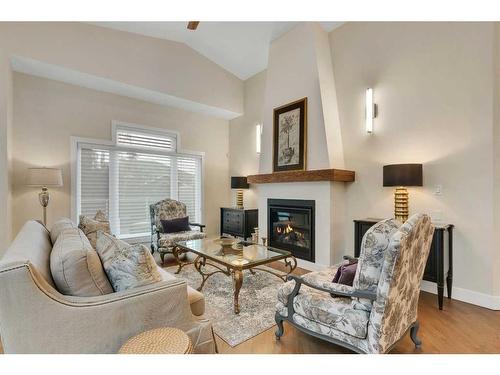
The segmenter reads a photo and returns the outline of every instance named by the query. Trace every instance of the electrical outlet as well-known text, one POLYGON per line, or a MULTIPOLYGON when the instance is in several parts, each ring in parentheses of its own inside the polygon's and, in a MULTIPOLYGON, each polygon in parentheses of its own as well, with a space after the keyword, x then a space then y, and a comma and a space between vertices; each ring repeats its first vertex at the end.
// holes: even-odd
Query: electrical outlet
POLYGON ((437 195, 442 195, 442 186, 443 185, 439 184, 435 186, 435 189, 434 194, 437 195))

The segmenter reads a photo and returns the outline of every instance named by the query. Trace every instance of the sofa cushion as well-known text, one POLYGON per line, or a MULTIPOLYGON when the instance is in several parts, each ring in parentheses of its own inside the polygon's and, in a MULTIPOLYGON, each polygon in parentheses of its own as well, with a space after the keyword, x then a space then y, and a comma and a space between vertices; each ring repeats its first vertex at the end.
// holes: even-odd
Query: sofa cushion
POLYGON ((115 292, 121 291, 157 282, 162 280, 157 268, 157 265, 148 248, 141 244, 129 244, 114 237, 109 234, 98 230, 96 249, 102 262, 105 271, 115 292))
MULTIPOLYGON (((193 315, 200 316, 204 314, 205 310, 205 302, 204 295, 200 292, 194 289, 188 285, 187 290, 188 299, 193 315)), ((160 267, 157 267, 163 281, 171 280, 176 278, 175 276, 160 267)))
POLYGON ((80 215, 78 228, 82 230, 89 240, 91 245, 95 250, 97 239, 97 232, 102 231, 106 233, 111 234, 110 225, 109 221, 101 210, 98 210, 94 218, 92 218, 82 215, 80 215))
POLYGON ((189 240, 202 239, 206 237, 206 233, 198 231, 182 231, 184 232, 170 233, 168 234, 160 233, 159 246, 166 248, 173 246, 177 242, 185 241, 189 240))
POLYGON ((67 218, 61 218, 54 223, 50 231, 50 237, 53 245, 56 243, 57 239, 62 232, 68 229, 74 229, 78 228, 77 226, 71 219, 67 218))
POLYGON ((108 294, 113 292, 111 285, 105 274, 100 260, 96 252, 92 247, 83 232, 77 228, 66 229, 58 235, 50 256, 50 265, 52 277, 59 292, 66 295, 87 297, 108 294))
POLYGON ((352 308, 351 298, 347 298, 339 297, 333 298, 327 293, 309 289, 306 293, 299 293, 294 299, 294 309, 297 314, 309 319, 323 324, 355 337, 362 338, 366 338, 369 316, 370 312, 352 308))

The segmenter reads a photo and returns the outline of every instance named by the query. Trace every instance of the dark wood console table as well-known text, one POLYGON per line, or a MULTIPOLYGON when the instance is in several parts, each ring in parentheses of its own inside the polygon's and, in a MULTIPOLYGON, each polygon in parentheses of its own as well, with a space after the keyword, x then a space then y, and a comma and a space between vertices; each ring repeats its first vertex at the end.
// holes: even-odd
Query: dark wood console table
POLYGON ((254 230, 254 228, 258 226, 258 209, 247 209, 229 208, 221 207, 220 218, 220 235, 226 234, 238 237, 241 237, 245 240, 250 237, 254 230))
MULTIPOLYGON (((438 306, 441 311, 443 308, 444 290, 445 278, 444 267, 445 245, 445 235, 447 234, 448 259, 449 263, 446 277, 447 295, 450 300, 452 293, 453 271, 453 224, 441 224, 433 223, 435 230, 428 259, 425 269, 423 279, 437 284, 438 306)), ((367 230, 376 223, 382 219, 367 218, 367 219, 354 220, 354 256, 359 257, 362 239, 367 230)))

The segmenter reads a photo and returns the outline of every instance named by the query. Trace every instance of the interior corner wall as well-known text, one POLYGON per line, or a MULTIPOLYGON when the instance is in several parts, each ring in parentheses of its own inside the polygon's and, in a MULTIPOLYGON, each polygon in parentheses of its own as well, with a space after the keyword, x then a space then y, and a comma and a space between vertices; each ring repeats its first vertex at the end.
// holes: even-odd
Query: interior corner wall
MULTIPOLYGON (((229 168, 231 176, 247 176, 259 173, 259 163, 260 155, 256 150, 256 125, 263 122, 263 117, 264 96, 266 84, 266 70, 251 77, 244 82, 244 115, 230 121, 229 126, 229 158, 230 164, 229 168)), ((245 208, 257 208, 257 198, 256 187, 251 185, 249 190, 244 191, 244 204, 245 208)), ((235 192, 233 190, 231 203, 235 205, 235 192)))
POLYGON ((353 219, 368 217, 393 217, 393 191, 382 187, 382 165, 392 163, 420 162, 424 164, 424 187, 410 189, 410 213, 424 212, 455 225, 454 238, 454 297, 486 305, 492 296, 493 220, 493 67, 493 23, 402 22, 398 23, 371 22, 346 23, 329 34, 344 146, 346 168, 356 171, 356 181, 346 187, 347 215, 345 237, 353 247, 353 219), (373 134, 367 134, 364 125, 364 95, 366 87, 373 87, 375 101, 378 105, 379 113, 375 121, 373 134), (435 194, 437 184, 442 186, 442 194, 435 194))
POLYGON ((0 258, 8 246, 11 238, 11 147, 10 142, 12 127, 12 73, 7 53, 0 48, 0 258))
POLYGON ((494 145, 494 217, 495 224, 494 237, 494 248, 493 261, 492 263, 494 267, 493 272, 493 293, 500 300, 500 236, 498 235, 500 232, 500 22, 496 22, 494 28, 494 64, 493 68, 494 86, 494 100, 493 104, 494 108, 494 131, 493 135, 494 145))
POLYGON ((70 136, 105 140, 111 140, 111 121, 115 120, 178 131, 181 137, 181 147, 185 150, 205 152, 203 176, 204 185, 203 196, 203 217, 208 234, 213 235, 219 232, 219 207, 228 205, 230 200, 229 165, 228 157, 229 121, 141 101, 113 94, 105 93, 68 84, 18 73, 13 73, 14 111, 14 122, 12 142, 13 166, 13 222, 15 234, 27 219, 40 218, 41 212, 36 189, 25 186, 26 169, 31 166, 61 167, 63 174, 63 187, 51 189, 51 201, 48 207, 48 227, 59 217, 69 217, 71 213, 71 171, 70 136))

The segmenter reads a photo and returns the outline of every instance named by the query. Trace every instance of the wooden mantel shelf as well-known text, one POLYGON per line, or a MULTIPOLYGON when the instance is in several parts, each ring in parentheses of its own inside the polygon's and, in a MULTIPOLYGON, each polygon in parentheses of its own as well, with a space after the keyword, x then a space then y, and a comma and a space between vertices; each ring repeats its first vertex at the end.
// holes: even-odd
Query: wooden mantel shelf
POLYGON ((296 171, 279 172, 268 174, 260 174, 247 176, 248 183, 253 184, 277 183, 298 182, 312 182, 323 181, 346 182, 353 182, 355 179, 355 172, 353 171, 337 169, 324 169, 320 170, 296 171))

